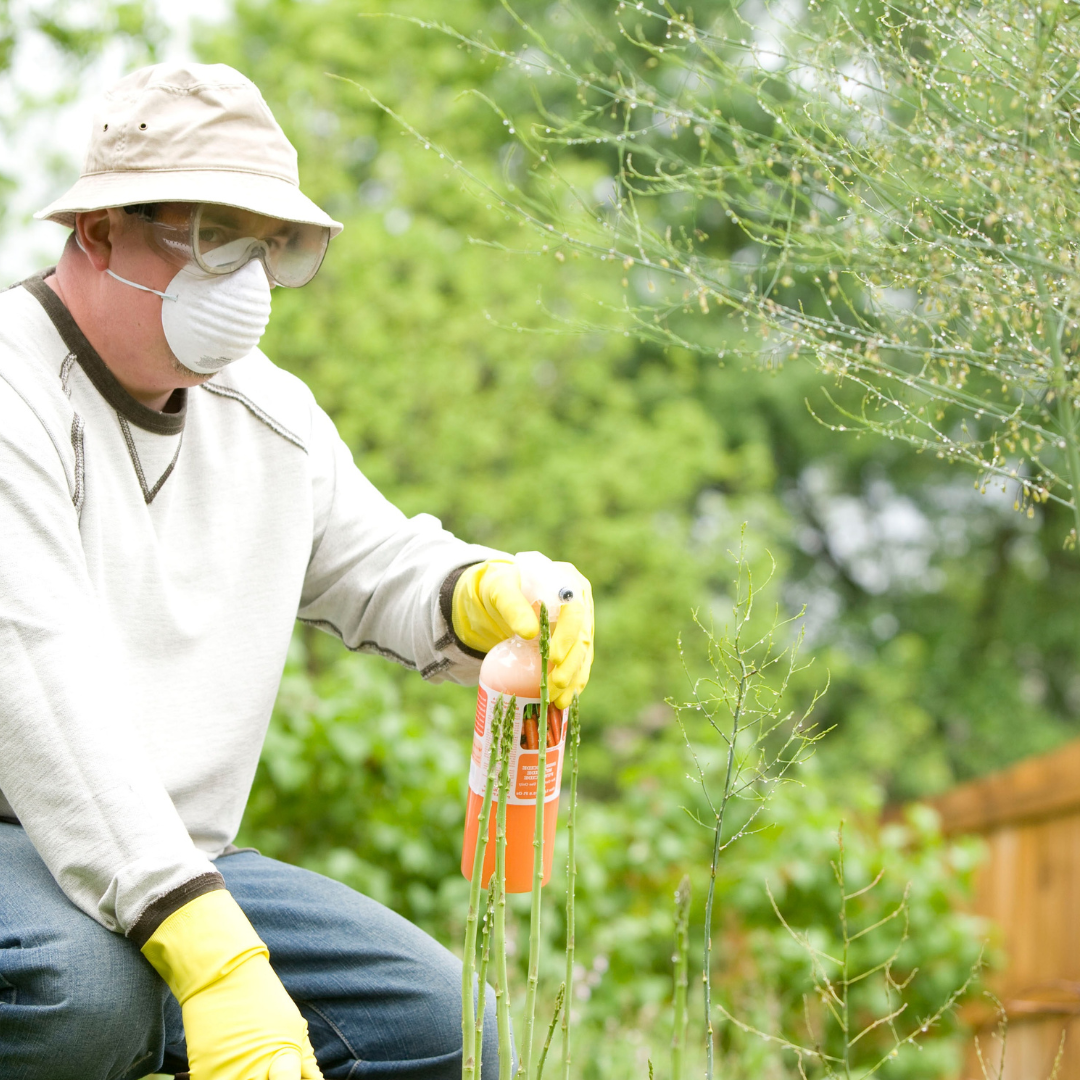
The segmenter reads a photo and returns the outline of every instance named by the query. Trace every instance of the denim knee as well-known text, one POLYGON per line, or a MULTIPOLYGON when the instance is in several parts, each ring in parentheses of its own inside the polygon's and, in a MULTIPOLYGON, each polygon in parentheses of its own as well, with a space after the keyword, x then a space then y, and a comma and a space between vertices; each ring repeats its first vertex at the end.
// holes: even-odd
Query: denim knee
POLYGON ((108 931, 74 908, 69 919, 13 941, 0 937, 0 1075, 6 1080, 133 1080, 158 1068, 165 1041, 165 1009, 169 990, 131 942, 108 931))

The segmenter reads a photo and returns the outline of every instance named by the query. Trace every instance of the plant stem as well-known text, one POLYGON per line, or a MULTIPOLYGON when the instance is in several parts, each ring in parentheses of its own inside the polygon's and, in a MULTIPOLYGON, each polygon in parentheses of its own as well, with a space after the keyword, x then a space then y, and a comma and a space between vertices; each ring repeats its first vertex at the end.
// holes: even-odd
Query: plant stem
POLYGON ((714 1034, 711 1009, 711 965, 713 910, 716 880, 727 803, 731 797, 735 772, 736 743, 741 732, 742 709, 746 694, 749 674, 743 659, 737 630, 735 640, 735 651, 741 670, 734 707, 732 711, 732 727, 728 745, 726 772, 720 807, 716 812, 712 854, 710 865, 710 874, 705 913, 705 938, 703 968, 704 1006, 706 1033, 706 1080, 713 1080, 714 1070, 714 1034))
POLYGON ((509 786, 509 761, 516 715, 516 698, 512 696, 504 714, 509 720, 503 724, 499 750, 499 771, 496 825, 496 860, 494 876, 491 885, 496 891, 494 901, 494 942, 496 966, 496 1003, 499 1051, 499 1080, 511 1080, 512 1058, 505 925, 506 896, 505 883, 506 809, 509 786))
POLYGON ((526 990, 525 1025, 518 1076, 532 1080, 532 1050, 539 969, 542 882, 544 863, 544 818, 546 787, 547 715, 549 697, 548 686, 548 669, 550 634, 547 606, 541 602, 540 613, 540 714, 538 718, 539 740, 537 763, 534 833, 534 862, 530 917, 530 937, 528 978, 526 990))
POLYGON ((568 841, 568 859, 566 905, 566 965, 564 985, 566 994, 566 1001, 562 1016, 563 1060, 563 1080, 569 1080, 571 1059, 570 1038, 570 1019, 573 985, 575 942, 576 835, 578 765, 580 737, 579 697, 575 694, 571 703, 567 736, 567 752, 569 756, 570 784, 567 831, 568 841))
POLYGON ((541 1080, 546 1059, 564 1002, 564 997, 566 990, 566 984, 562 983, 556 997, 552 1017, 544 1044, 537 1065, 535 1080, 541 1080))
POLYGON ((715 882, 721 838, 721 820, 718 815, 714 835, 714 840, 710 868, 710 878, 705 911, 705 941, 702 980, 703 978, 704 1008, 706 1031, 706 1080, 713 1080, 714 1068, 714 1032, 711 1013, 711 962, 712 942, 711 938, 713 906, 715 890, 715 882))
POLYGON ((675 893, 675 937, 674 1018, 672 1042, 671 1075, 672 1080, 681 1080, 687 1025, 688 954, 689 950, 689 914, 691 887, 689 876, 684 875, 675 893))
POLYGON ((479 817, 472 872, 462 971, 462 1031, 463 1037, 462 1080, 476 1080, 476 1015, 474 1010, 473 989, 475 973, 476 940, 483 867, 488 837, 490 810, 495 781, 496 751, 501 744, 501 735, 505 712, 503 697, 499 696, 493 708, 491 739, 486 786, 479 817))
POLYGON ((840 917, 843 944, 841 962, 841 978, 842 994, 840 1022, 843 1035, 843 1064, 845 1077, 850 1077, 850 1051, 851 1053, 849 955, 851 941, 848 927, 846 882, 844 864, 843 822, 838 833, 838 860, 836 874, 841 896, 840 917))
MULTIPOLYGON (((482 1063, 483 1049, 483 1033, 486 1002, 486 986, 494 913, 493 903, 495 890, 492 886, 486 892, 487 900, 482 932, 481 959, 478 970, 478 983, 475 1028, 475 1044, 482 1063)), ((495 748, 493 743, 492 753, 495 748)))

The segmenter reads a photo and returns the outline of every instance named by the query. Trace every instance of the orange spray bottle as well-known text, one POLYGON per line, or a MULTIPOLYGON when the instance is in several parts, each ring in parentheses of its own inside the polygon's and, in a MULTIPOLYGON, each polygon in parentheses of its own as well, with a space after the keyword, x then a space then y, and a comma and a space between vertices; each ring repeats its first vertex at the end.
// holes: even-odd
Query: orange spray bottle
MULTIPOLYGON (((516 695, 506 820, 506 891, 529 892, 532 885, 538 766, 541 657, 538 638, 529 640, 514 636, 494 646, 481 665, 470 769, 464 843, 461 866, 464 876, 471 880, 492 739, 492 715, 500 694, 506 702, 516 695)), ((569 564, 553 562, 539 552, 518 553, 514 560, 521 574, 522 591, 539 615, 542 600, 554 625, 562 604, 575 597, 574 572, 569 564)), ((543 884, 547 883, 551 872, 565 742, 566 710, 548 706, 546 745, 543 884)), ((495 866, 495 804, 493 800, 488 826, 489 836, 482 873, 482 884, 487 887, 495 866)))

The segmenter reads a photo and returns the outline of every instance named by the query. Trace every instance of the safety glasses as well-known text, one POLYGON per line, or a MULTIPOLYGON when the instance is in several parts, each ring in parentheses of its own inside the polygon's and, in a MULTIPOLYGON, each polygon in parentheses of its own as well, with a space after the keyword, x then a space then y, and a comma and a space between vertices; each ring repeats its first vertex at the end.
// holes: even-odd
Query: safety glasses
POLYGON ((193 263, 206 273, 214 275, 229 275, 256 257, 262 261, 271 280, 285 287, 300 287, 312 279, 323 261, 330 236, 329 228, 318 225, 286 221, 231 207, 214 204, 186 204, 165 203, 149 208, 140 208, 138 216, 151 244, 170 261, 179 266, 193 263))

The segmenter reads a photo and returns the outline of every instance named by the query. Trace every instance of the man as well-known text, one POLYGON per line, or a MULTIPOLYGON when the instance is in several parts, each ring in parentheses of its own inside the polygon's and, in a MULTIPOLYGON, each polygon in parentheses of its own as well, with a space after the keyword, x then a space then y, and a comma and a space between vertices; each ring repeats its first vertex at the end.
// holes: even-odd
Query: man
MULTIPOLYGON (((194 1080, 298 1080, 302 1077, 449 1077, 461 1070, 460 967, 452 955, 403 919, 338 883, 233 847, 296 617, 339 636, 350 649, 376 652, 436 679, 474 682, 485 650, 514 632, 534 637, 539 626, 507 555, 454 539, 426 514, 409 520, 370 486, 305 386, 273 365, 255 348, 268 319, 272 286, 300 287, 312 278, 338 225, 299 191, 294 152, 252 83, 226 66, 189 65, 138 70, 107 93, 94 125, 83 174, 71 190, 38 215, 73 229, 58 266, 0 295, 0 1048, 3 1080, 127 1080, 160 1070, 190 1071, 194 1080)), ((552 640, 552 686, 559 705, 585 686, 591 661, 592 615, 587 581, 565 607, 552 640)), ((488 1016, 482 1075, 495 1076, 496 1025, 488 1016)))

